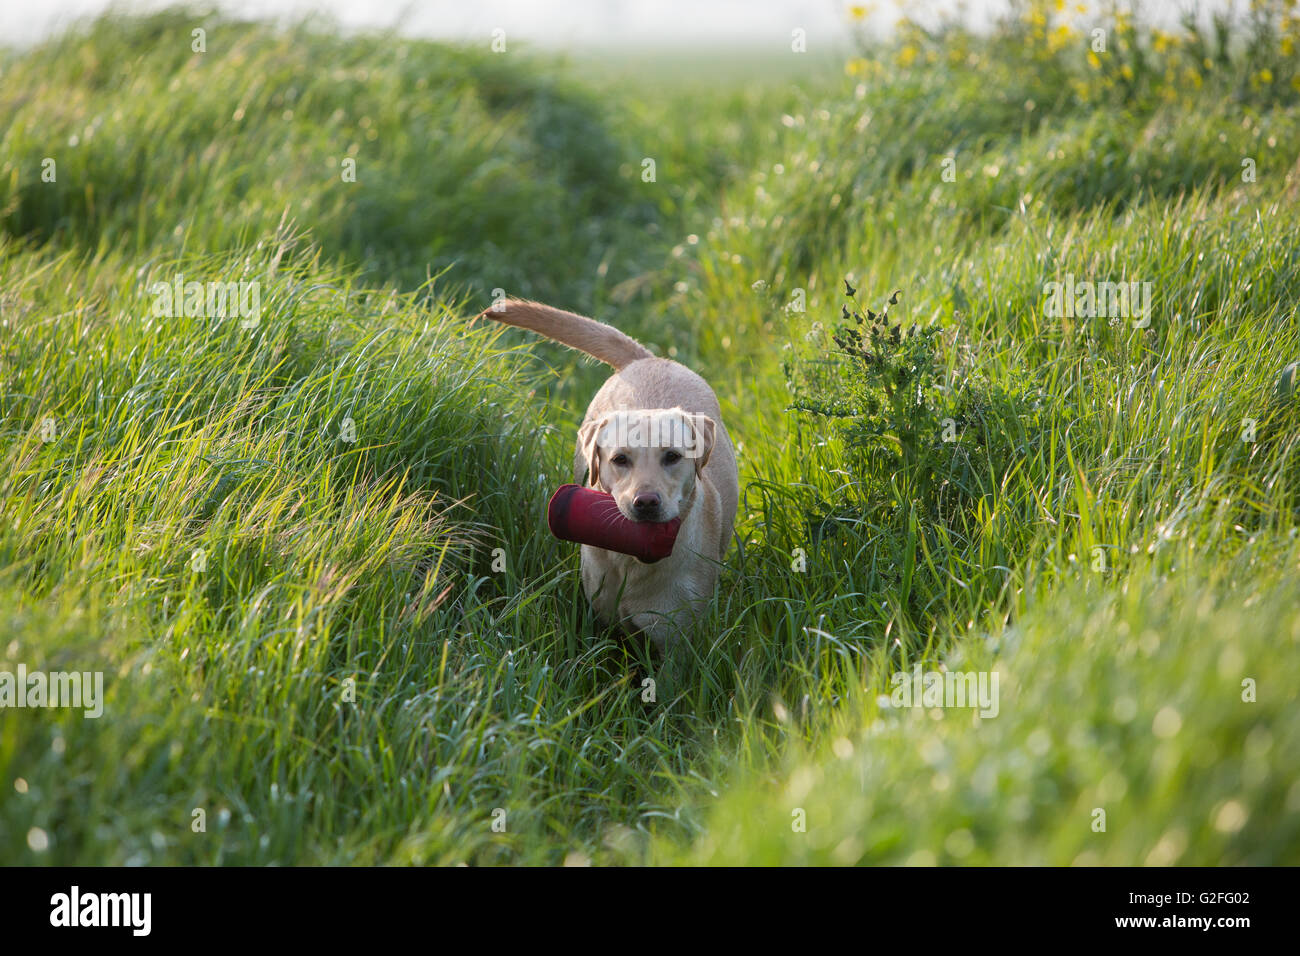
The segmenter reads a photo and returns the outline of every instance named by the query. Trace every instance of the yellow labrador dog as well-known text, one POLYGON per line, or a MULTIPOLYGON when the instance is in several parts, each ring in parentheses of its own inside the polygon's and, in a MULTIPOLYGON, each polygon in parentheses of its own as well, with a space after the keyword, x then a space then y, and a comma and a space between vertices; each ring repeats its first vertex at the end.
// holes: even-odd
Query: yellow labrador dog
POLYGON ((584 590, 599 619, 629 625, 646 634, 661 654, 667 654, 688 622, 713 593, 720 564, 731 540, 739 490, 735 455, 713 391, 699 375, 676 362, 658 357, 622 332, 591 319, 534 302, 505 299, 481 315, 537 333, 610 364, 616 370, 593 398, 579 431, 573 479, 612 494, 622 515, 633 521, 664 522, 680 516, 682 522, 671 556, 650 564, 630 556, 585 545, 580 549, 584 590))

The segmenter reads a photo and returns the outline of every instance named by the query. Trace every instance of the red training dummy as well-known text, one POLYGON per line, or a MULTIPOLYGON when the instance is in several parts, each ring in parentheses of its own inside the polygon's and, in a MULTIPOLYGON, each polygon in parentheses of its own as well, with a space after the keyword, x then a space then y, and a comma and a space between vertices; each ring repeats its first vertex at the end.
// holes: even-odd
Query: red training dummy
POLYGON ((553 534, 560 539, 633 556, 646 563, 652 563, 671 555, 681 521, 680 517, 664 522, 639 522, 628 519, 619 511, 612 495, 573 484, 564 484, 556 491, 548 505, 548 524, 553 534))

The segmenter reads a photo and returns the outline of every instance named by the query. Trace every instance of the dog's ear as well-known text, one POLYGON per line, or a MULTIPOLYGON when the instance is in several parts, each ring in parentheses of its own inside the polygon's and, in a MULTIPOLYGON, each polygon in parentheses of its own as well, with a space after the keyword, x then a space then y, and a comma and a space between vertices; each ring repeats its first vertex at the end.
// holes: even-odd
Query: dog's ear
POLYGON ((580 428, 578 435, 578 446, 588 469, 588 487, 601 488, 599 480, 599 450, 598 439, 601 429, 605 422, 605 417, 586 422, 580 428))
POLYGON ((695 435, 693 444, 696 454, 694 461, 696 475, 699 476, 707 463, 713 450, 716 438, 716 422, 704 414, 686 414, 686 419, 695 435))

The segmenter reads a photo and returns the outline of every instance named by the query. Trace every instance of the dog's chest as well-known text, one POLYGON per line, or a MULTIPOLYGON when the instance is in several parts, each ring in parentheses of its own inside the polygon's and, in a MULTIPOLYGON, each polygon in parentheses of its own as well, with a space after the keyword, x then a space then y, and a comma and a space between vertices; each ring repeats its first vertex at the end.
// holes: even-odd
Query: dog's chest
POLYGON ((599 617, 611 620, 644 611, 669 612, 698 599, 701 588, 696 566, 701 560, 679 540, 673 555, 652 564, 643 563, 632 557, 585 546, 582 550, 582 574, 585 591, 599 617))

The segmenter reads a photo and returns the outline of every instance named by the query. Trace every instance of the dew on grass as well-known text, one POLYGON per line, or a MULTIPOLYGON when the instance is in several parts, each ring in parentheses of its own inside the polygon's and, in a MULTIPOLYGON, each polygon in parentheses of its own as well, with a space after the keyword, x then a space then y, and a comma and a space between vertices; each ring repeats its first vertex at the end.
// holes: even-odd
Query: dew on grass
POLYGON ((26 840, 29 847, 33 852, 41 853, 46 851, 49 847, 49 837, 45 830, 39 827, 33 827, 28 831, 26 840))

